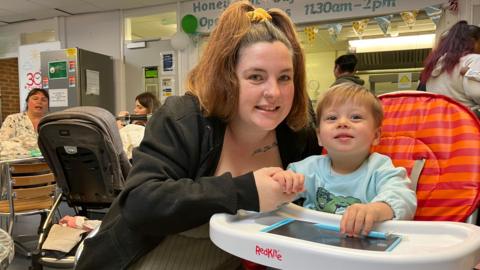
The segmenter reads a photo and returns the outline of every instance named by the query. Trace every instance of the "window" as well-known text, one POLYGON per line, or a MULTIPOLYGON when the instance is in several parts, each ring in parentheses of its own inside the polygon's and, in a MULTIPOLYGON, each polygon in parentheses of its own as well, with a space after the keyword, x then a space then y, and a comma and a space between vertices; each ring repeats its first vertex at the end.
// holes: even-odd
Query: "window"
POLYGON ((175 34, 177 30, 177 23, 176 14, 175 10, 170 12, 158 13, 144 16, 128 17, 125 20, 125 41, 140 41, 160 39, 164 39, 169 38, 175 34))

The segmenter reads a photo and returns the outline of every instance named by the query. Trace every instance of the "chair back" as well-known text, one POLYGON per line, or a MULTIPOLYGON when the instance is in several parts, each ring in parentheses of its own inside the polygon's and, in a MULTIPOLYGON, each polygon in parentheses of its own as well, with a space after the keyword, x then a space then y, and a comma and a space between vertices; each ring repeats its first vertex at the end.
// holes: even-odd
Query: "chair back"
POLYGON ((479 203, 480 173, 480 122, 470 110, 461 104, 446 96, 426 92, 414 91, 404 91, 381 95, 379 97, 383 105, 385 116, 382 126, 382 133, 379 145, 372 147, 374 151, 390 156, 396 166, 405 167, 410 174, 414 168, 415 161, 426 160, 423 169, 418 172, 419 176, 416 191, 418 202, 415 220, 465 221, 477 208, 479 203))
POLYGON ((58 185, 70 205, 79 206, 87 208, 101 208, 108 207, 123 187, 127 175, 130 168, 130 164, 123 150, 118 130, 115 121, 115 117, 105 109, 97 107, 86 106, 69 108, 63 111, 54 112, 42 118, 38 126, 39 136, 39 148, 56 176, 58 185))
POLYGON ((15 215, 27 215, 48 212, 53 205, 56 186, 54 174, 50 170, 47 163, 42 161, 35 161, 32 163, 4 164, 3 180, 2 199, 0 202, 0 215, 9 216, 9 224, 8 229, 11 234, 15 215))
POLYGON ((53 174, 45 162, 40 162, 36 163, 9 164, 9 174, 6 178, 10 180, 6 189, 7 194, 5 194, 7 199, 0 202, 0 212, 5 213, 10 212, 12 202, 13 204, 14 213, 43 209, 48 209, 52 206, 55 189, 55 179, 53 174))

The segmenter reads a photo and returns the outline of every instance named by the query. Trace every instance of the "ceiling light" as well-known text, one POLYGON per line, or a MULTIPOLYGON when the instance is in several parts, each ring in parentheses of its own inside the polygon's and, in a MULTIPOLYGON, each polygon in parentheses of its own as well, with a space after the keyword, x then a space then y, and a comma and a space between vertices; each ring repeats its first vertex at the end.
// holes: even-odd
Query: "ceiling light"
POLYGON ((401 36, 397 37, 389 37, 372 39, 350 40, 348 41, 349 45, 349 51, 354 51, 357 53, 374 52, 389 51, 404 50, 417 49, 432 48, 434 44, 435 40, 435 34, 426 34, 424 35, 401 36))

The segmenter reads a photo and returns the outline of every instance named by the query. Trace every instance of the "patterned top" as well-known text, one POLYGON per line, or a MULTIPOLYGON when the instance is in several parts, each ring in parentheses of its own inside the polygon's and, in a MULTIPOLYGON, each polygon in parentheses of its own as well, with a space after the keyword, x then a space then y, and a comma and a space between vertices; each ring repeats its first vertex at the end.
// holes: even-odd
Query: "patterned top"
POLYGON ((37 141, 38 139, 38 135, 33 126, 31 121, 25 112, 21 113, 18 113, 7 116, 0 129, 0 158, 5 159, 11 159, 30 155, 30 150, 38 149, 37 141))
POLYGON ((4 269, 4 267, 6 267, 13 261, 14 255, 14 244, 12 239, 9 234, 5 231, 1 229, 0 230, 0 269, 4 269))
POLYGON ((145 131, 145 127, 140 125, 134 124, 129 124, 119 130, 119 132, 122 142, 123 148, 125 152, 127 155, 128 159, 132 159, 132 153, 134 148, 139 146, 144 136, 145 131))

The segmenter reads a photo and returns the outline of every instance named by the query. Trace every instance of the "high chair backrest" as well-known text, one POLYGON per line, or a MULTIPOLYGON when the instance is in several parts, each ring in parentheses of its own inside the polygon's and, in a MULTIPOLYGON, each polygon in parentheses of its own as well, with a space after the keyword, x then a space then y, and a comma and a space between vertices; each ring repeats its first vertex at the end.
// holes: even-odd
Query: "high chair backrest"
POLYGON ((81 206, 87 208, 101 208, 108 207, 123 187, 126 177, 131 166, 123 150, 118 129, 116 125, 115 118, 109 111, 98 107, 84 106, 71 108, 61 111, 53 112, 42 118, 38 126, 39 134, 39 148, 55 174, 58 184, 70 205, 81 206))
POLYGON ((382 127, 382 133, 379 145, 373 147, 373 150, 391 157, 395 165, 405 167, 410 175, 415 162, 419 160, 425 160, 423 167, 419 170, 413 169, 413 174, 418 173, 419 175, 416 191, 418 202, 415 220, 465 221, 477 208, 479 203, 480 173, 480 123, 477 117, 465 106, 446 96, 426 92, 414 91, 402 91, 378 96, 383 104, 385 116, 382 127))

